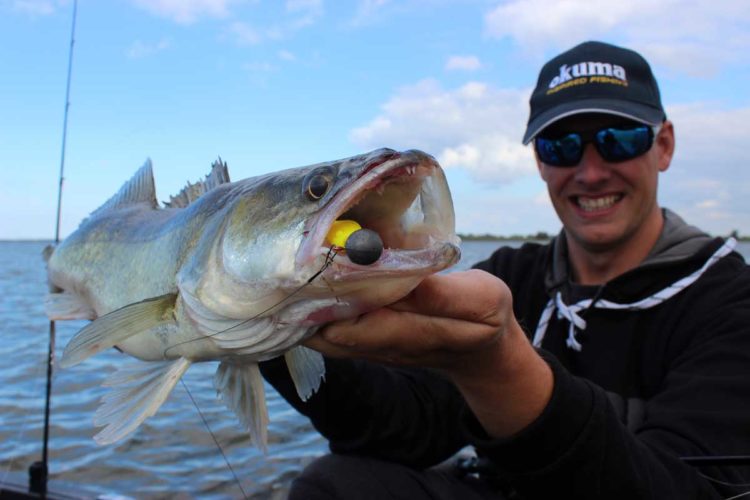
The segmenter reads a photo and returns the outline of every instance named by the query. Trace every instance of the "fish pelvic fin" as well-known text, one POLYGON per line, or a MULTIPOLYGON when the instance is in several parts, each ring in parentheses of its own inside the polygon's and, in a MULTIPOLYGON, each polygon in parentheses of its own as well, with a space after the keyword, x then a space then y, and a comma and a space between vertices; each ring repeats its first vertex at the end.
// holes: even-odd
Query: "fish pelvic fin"
POLYGON ((117 193, 91 214, 93 216, 115 209, 137 204, 146 204, 154 209, 159 207, 156 195, 151 159, 147 159, 143 166, 134 174, 132 178, 123 185, 117 193))
POLYGON ((102 398, 102 403, 95 413, 94 424, 98 427, 105 426, 102 430, 94 436, 94 440, 101 445, 112 444, 122 439, 132 432, 147 418, 155 414, 190 365, 190 361, 184 358, 171 361, 134 363, 115 372, 106 379, 103 386, 114 388, 102 398))
POLYGON ((188 182, 186 186, 175 196, 171 196, 169 201, 164 203, 165 207, 170 208, 182 208, 186 207, 207 192, 222 184, 231 182, 230 181, 227 165, 220 157, 212 165, 211 171, 204 179, 194 183, 188 182))
POLYGON ((224 361, 220 363, 214 378, 214 383, 217 391, 228 408, 235 412, 242 424, 249 432, 252 440, 258 448, 262 450, 265 455, 267 451, 267 428, 269 419, 265 399, 265 394, 262 377, 258 365, 254 363, 241 365, 224 361))
POLYGON ((177 294, 167 294, 128 305, 100 317, 79 331, 70 341, 65 348, 59 365, 64 368, 77 364, 91 356, 106 349, 114 346, 132 336, 149 330, 160 325, 174 322, 174 310, 177 294))
POLYGON ((299 397, 304 401, 310 398, 319 388, 325 377, 325 366, 323 356, 318 352, 302 346, 298 346, 284 353, 285 360, 292 379, 297 390, 299 397))

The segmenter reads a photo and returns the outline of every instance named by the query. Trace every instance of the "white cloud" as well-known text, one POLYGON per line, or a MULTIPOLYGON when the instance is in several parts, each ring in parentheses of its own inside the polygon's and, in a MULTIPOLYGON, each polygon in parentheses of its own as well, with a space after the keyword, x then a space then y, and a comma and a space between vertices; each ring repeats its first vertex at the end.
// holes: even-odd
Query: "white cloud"
POLYGON ((264 38, 260 31, 243 22, 234 22, 229 24, 228 29, 229 32, 232 36, 237 44, 242 46, 259 44, 264 38))
POLYGON ((750 131, 750 108, 722 109, 711 103, 693 103, 686 105, 667 107, 667 114, 675 124, 676 152, 670 169, 662 175, 660 183, 660 202, 684 216, 689 222, 716 234, 727 234, 734 229, 747 230, 750 213, 750 182, 743 169, 750 164, 750 154, 746 146, 750 131))
POLYGON ((135 5, 155 15, 170 19, 180 24, 191 24, 203 17, 216 18, 223 18, 228 16, 230 12, 230 5, 240 3, 240 0, 132 0, 135 5))
POLYGON ((242 65, 243 69, 252 74, 259 74, 270 73, 278 70, 278 68, 272 64, 268 62, 262 61, 258 61, 254 62, 249 62, 242 65))
POLYGON ((391 0, 359 0, 355 15, 349 23, 351 26, 355 27, 369 24, 378 20, 384 10, 391 2, 391 0))
POLYGON ((713 209, 718 207, 720 203, 716 200, 705 200, 697 203, 696 204, 696 208, 703 209, 701 210, 708 209, 713 209))
POLYGON ((629 2, 611 2, 607 0, 510 0, 500 4, 485 15, 485 33, 492 38, 510 38, 527 51, 540 54, 547 48, 563 49, 589 39, 601 39, 625 45, 639 51, 652 63, 694 76, 713 76, 726 64, 746 61, 745 55, 750 48, 750 37, 746 28, 750 15, 745 0, 727 0, 720 3, 708 0, 695 0, 688 2, 673 0, 654 2, 650 0, 633 0, 629 2))
POLYGON ((279 49, 278 54, 279 59, 286 61, 296 61, 296 56, 291 52, 287 50, 280 50, 279 49))
POLYGON ((446 70, 460 70, 473 71, 478 69, 481 67, 481 63, 478 57, 474 56, 450 56, 446 62, 445 67, 446 70))
POLYGON ((286 8, 287 12, 296 13, 302 12, 303 13, 311 13, 317 15, 321 13, 323 8, 323 4, 322 0, 287 0, 286 4, 286 8))
POLYGON ((382 106, 382 112, 367 124, 352 131, 350 137, 358 146, 370 148, 385 146, 397 148, 418 148, 434 154, 446 168, 463 168, 477 181, 503 183, 536 173, 531 151, 520 143, 527 112, 527 91, 494 88, 484 83, 472 82, 452 90, 443 89, 435 80, 424 80, 414 85, 403 88, 382 106))
POLYGON ((13 0, 10 4, 11 9, 15 11, 25 13, 34 16, 44 16, 53 14, 60 5, 60 1, 44 0, 13 0))
POLYGON ((166 37, 155 43, 150 44, 137 40, 126 50, 126 56, 132 59, 137 59, 144 58, 166 49, 170 46, 171 42, 166 37))
POLYGON ((269 40, 282 40, 290 38, 297 32, 314 24, 323 13, 322 2, 310 0, 289 1, 286 6, 286 12, 277 16, 275 23, 259 27, 254 26, 245 21, 237 20, 228 25, 226 31, 233 40, 240 46, 257 45, 269 40))

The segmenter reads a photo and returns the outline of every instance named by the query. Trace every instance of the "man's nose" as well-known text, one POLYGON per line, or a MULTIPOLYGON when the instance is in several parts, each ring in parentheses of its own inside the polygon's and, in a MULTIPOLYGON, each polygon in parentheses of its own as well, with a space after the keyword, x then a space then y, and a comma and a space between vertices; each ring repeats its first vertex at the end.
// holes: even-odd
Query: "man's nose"
POLYGON ((575 178, 577 182, 589 185, 594 185, 608 179, 611 175, 611 167, 601 156, 596 149, 593 144, 585 144, 584 153, 579 163, 576 167, 575 178))

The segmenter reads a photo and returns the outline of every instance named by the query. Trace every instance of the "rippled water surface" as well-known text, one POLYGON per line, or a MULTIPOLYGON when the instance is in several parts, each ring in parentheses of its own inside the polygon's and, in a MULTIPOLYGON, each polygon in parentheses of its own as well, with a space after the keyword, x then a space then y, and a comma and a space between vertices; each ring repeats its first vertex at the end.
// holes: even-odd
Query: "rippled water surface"
MULTIPOLYGON (((132 359, 111 349, 69 369, 54 371, 49 450, 50 479, 85 495, 94 496, 107 494, 144 498, 242 498, 242 493, 185 389, 179 383, 155 416, 150 418, 128 439, 118 445, 98 446, 92 439, 95 429, 91 420, 104 390, 100 383, 117 366, 132 359)), ((49 323, 43 313, 43 298, 46 293, 46 278, 41 253, 46 244, 42 242, 0 242, 0 480, 18 473, 25 476, 29 465, 41 457, 47 347, 49 323)), ((216 397, 212 384, 216 363, 200 363, 190 367, 184 380, 241 482, 242 487, 249 498, 284 498, 290 482, 306 464, 327 451, 326 441, 270 387, 266 387, 270 419, 268 451, 266 455, 253 447, 234 416, 216 397)), ((496 242, 469 242, 463 244, 463 260, 455 269, 465 269, 498 246, 496 242)), ((56 322, 56 352, 58 356, 73 334, 87 323, 81 321, 56 322)))

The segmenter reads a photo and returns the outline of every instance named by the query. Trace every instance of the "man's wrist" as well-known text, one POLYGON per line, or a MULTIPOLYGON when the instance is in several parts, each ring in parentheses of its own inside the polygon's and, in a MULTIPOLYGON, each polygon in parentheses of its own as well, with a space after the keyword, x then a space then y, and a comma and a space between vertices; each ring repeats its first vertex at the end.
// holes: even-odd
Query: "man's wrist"
POLYGON ((513 321, 511 328, 490 347, 477 358, 475 364, 453 372, 449 374, 463 395, 472 411, 490 436, 501 438, 508 437, 520 431, 536 419, 543 411, 550 399, 554 383, 551 367, 537 353, 530 343, 517 322, 513 321))

